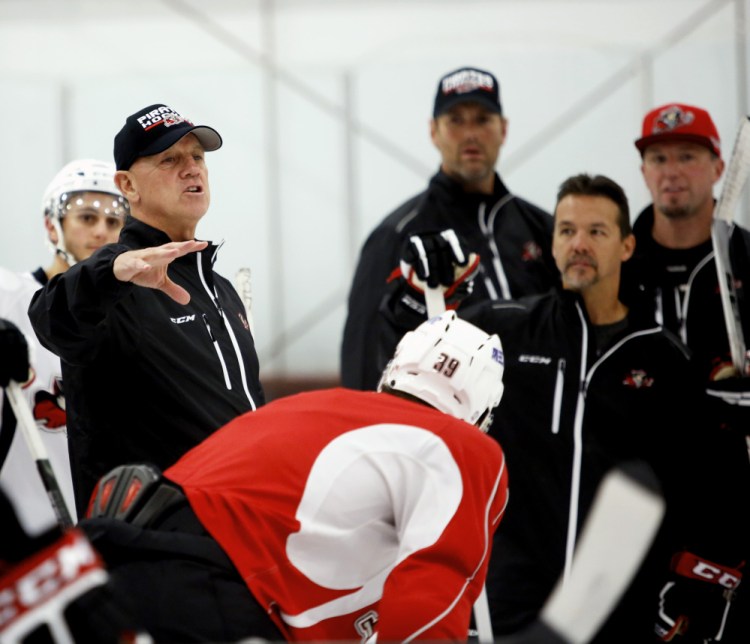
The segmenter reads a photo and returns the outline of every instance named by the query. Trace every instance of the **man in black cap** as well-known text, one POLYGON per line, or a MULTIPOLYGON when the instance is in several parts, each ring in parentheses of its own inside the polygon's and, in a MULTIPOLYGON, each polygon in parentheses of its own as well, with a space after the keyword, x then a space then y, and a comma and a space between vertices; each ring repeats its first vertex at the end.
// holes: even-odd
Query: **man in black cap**
POLYGON ((411 265, 421 254, 425 262, 428 284, 457 287, 470 281, 468 276, 479 273, 467 302, 513 298, 547 291, 559 278, 551 253, 552 219, 549 214, 510 193, 494 169, 507 133, 508 122, 503 114, 497 80, 492 73, 466 66, 446 74, 438 85, 430 127, 431 138, 442 159, 440 169, 431 179, 426 190, 403 203, 375 229, 364 244, 350 292, 341 355, 342 385, 359 389, 374 389, 387 360, 401 336, 384 323, 379 311, 385 305, 403 312, 403 331, 415 327, 425 318, 424 296, 411 280, 399 280, 402 253, 412 254, 411 265), (464 268, 453 274, 452 261, 465 256, 464 268), (447 236, 435 234, 449 229, 455 232, 447 236))
POLYGON ((213 127, 195 125, 167 105, 153 104, 129 116, 114 141, 115 182, 132 207, 118 243, 107 245, 36 292, 29 311, 32 324, 43 345, 61 357, 68 417, 69 447, 78 515, 83 515, 96 480, 117 464, 142 460, 166 468, 213 431, 241 413, 252 410, 264 402, 255 347, 243 304, 230 282, 213 271, 217 248, 211 242, 195 240, 196 226, 209 208, 210 193, 204 152, 219 149, 223 140, 213 127))

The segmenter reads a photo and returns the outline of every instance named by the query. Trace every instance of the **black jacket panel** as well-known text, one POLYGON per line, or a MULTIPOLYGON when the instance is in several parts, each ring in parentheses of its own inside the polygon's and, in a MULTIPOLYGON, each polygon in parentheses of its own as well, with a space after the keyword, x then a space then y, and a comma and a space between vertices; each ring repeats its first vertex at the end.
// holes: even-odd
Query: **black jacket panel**
MULTIPOLYGON (((690 348, 698 365, 709 380, 731 361, 712 244, 710 240, 693 249, 680 250, 668 249, 655 242, 652 236, 654 213, 652 205, 641 212, 633 227, 637 242, 633 257, 623 264, 622 291, 623 301, 630 302, 635 297, 645 300, 658 321, 681 338, 690 348), (693 270, 681 270, 694 265, 693 270)), ((745 293, 746 285, 750 284, 750 232, 737 226, 730 241, 730 255, 746 341, 750 338, 750 304, 745 293)))
POLYGON ((117 281, 111 268, 116 256, 128 250, 158 246, 171 240, 162 232, 130 217, 117 243, 106 246, 54 279, 36 294, 28 311, 40 342, 61 357, 68 417, 69 449, 79 511, 83 513, 96 480, 114 466, 127 462, 148 461, 164 469, 225 422, 264 403, 257 356, 242 302, 230 282, 213 271, 216 246, 176 259, 167 270, 171 279, 191 293, 190 303, 182 306, 162 292, 117 281))
MULTIPOLYGON (((650 641, 659 589, 666 579, 670 555, 683 545, 717 561, 731 562, 742 550, 741 535, 722 536, 708 523, 694 520, 705 507, 718 516, 730 516, 733 507, 724 490, 728 461, 712 455, 719 450, 708 438, 709 423, 702 415, 700 380, 684 346, 671 334, 631 310, 627 328, 598 356, 591 326, 580 298, 571 292, 554 290, 548 294, 511 302, 487 303, 458 313, 487 332, 499 333, 505 354, 504 394, 489 432, 501 443, 507 459, 510 498, 503 524, 496 534, 488 575, 487 587, 495 633, 511 633, 534 619, 564 569, 571 522, 579 532, 603 477, 614 465, 632 460, 645 460, 657 474, 668 502, 668 515, 659 537, 628 596, 598 641, 650 641), (574 477, 579 477, 579 494, 572 496, 574 477), (620 635, 631 634, 632 638, 611 639, 613 630, 620 635)), ((741 454, 731 453, 733 474, 741 472, 741 454)))
MULTIPOLYGON (((388 285, 389 276, 399 267, 402 246, 410 235, 422 232, 433 232, 451 228, 464 240, 470 250, 479 254, 481 262, 480 273, 474 283, 474 292, 465 302, 469 304, 486 300, 514 298, 544 292, 557 282, 559 275, 551 254, 552 217, 541 209, 509 193, 499 177, 495 174, 495 190, 492 196, 465 193, 459 183, 439 171, 431 180, 427 190, 404 203, 374 229, 363 246, 349 296, 348 315, 344 331, 341 360, 342 385, 358 389, 374 389, 400 337, 393 337, 388 324, 384 324, 379 312, 386 299, 413 301, 415 293, 400 279, 388 285)), ((424 320, 423 307, 411 327, 424 320)))

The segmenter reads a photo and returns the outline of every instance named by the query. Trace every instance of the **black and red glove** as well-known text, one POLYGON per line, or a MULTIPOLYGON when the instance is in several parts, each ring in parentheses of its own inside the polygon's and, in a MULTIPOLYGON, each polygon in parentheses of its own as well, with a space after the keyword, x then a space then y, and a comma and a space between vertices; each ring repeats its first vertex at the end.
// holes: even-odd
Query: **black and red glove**
POLYGON ((0 488, 0 523, 3 533, 0 543, 0 642, 95 642, 103 644, 124 644, 128 642, 151 642, 150 638, 142 628, 137 628, 136 620, 116 599, 108 584, 108 576, 101 558, 84 533, 78 527, 63 531, 57 526, 38 536, 29 536, 19 522, 13 505, 0 488))
POLYGON ((734 568, 716 563, 686 551, 681 551, 674 556, 671 563, 672 576, 660 592, 659 606, 655 628, 655 633, 662 641, 701 642, 720 641, 725 625, 731 604, 742 578, 740 567, 734 568))
POLYGON ((0 319, 0 387, 7 387, 10 380, 22 383, 27 382, 29 375, 29 361, 28 346, 25 337, 15 324, 5 319, 0 319))
POLYGON ((474 278, 479 270, 479 256, 475 253, 469 252, 465 244, 451 228, 440 232, 425 232, 409 236, 402 249, 400 267, 401 273, 409 285, 420 293, 424 293, 426 287, 443 289, 446 302, 457 303, 472 292, 474 278))

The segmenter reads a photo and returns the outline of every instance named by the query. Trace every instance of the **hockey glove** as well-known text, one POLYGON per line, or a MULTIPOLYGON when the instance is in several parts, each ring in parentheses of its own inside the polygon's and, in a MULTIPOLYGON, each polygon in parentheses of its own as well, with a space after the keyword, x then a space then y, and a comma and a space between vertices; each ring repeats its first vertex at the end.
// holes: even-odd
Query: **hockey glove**
POLYGON ((402 249, 400 266, 402 275, 410 286, 422 294, 426 286, 432 288, 443 287, 446 302, 455 304, 472 292, 473 280, 479 269, 479 255, 467 252, 465 245, 451 228, 440 232, 426 232, 410 236, 406 241, 402 249))
MULTIPOLYGON (((100 558, 84 534, 76 527, 60 535, 57 540, 6 570, 0 576, 0 642, 19 642, 29 635, 31 641, 74 642, 95 641, 104 644, 120 644, 126 641, 135 641, 137 632, 130 616, 119 608, 106 586, 108 576, 100 558), (51 639, 38 639, 45 630, 51 635, 51 639)), ((143 632, 139 641, 152 641, 143 632)))
POLYGON ((672 575, 660 592, 658 613, 654 631, 662 641, 668 642, 683 634, 690 642, 720 641, 731 603, 742 578, 740 570, 715 563, 683 550, 674 556, 671 563, 672 575))
POLYGON ((0 387, 7 387, 11 379, 21 383, 27 382, 29 375, 29 364, 28 347, 25 337, 15 324, 7 320, 0 319, 0 357, 0 387))

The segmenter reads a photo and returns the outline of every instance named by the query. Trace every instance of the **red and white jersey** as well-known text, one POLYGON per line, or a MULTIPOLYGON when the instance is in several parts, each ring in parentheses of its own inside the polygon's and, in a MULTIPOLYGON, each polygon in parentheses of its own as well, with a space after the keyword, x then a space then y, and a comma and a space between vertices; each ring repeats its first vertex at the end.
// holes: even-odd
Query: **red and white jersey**
MULTIPOLYGON (((42 440, 71 516, 76 516, 67 441, 66 418, 59 358, 41 345, 30 323, 27 312, 33 294, 42 285, 29 273, 19 274, 0 268, 0 316, 14 323, 24 334, 28 342, 33 376, 23 389, 39 428, 42 440)), ((56 523, 55 515, 37 470, 36 464, 18 427, 17 427, 6 455, 5 450, 8 430, 0 424, 0 479, 15 508, 21 524, 29 534, 38 534, 56 523)), ((7 402, 0 389, 0 413, 7 402)))
POLYGON ((195 447, 164 474, 182 486, 198 518, 228 554, 251 591, 289 640, 363 640, 467 639, 472 605, 483 587, 493 534, 504 512, 508 493, 504 457, 498 443, 468 424, 426 406, 382 393, 334 389, 294 395, 239 417, 195 447))

